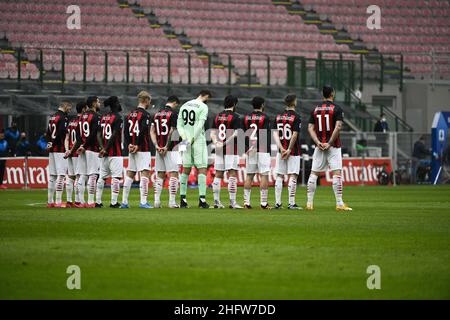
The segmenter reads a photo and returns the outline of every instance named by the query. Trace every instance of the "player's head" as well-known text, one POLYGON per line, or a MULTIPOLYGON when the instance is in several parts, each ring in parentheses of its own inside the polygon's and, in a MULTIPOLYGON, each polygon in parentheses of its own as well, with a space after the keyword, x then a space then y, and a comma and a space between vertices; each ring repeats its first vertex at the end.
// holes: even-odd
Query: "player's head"
POLYGON ((335 91, 333 87, 329 85, 324 85, 322 91, 324 100, 325 99, 330 100, 334 100, 335 95, 335 91))
POLYGON ((166 102, 166 105, 168 105, 172 108, 176 108, 180 103, 180 101, 178 97, 174 95, 170 95, 172 96, 169 96, 166 102))
POLYGON ((59 110, 64 111, 62 112, 69 113, 71 111, 72 105, 70 102, 66 101, 62 101, 59 106, 59 110))
POLYGON ((261 97, 257 96, 252 99, 251 104, 255 110, 264 110, 265 103, 265 99, 261 97))
POLYGON ((212 96, 210 91, 208 90, 201 90, 198 96, 198 100, 199 99, 206 104, 211 96, 212 96))
POLYGON ((76 110, 77 114, 80 114, 86 111, 87 107, 86 101, 83 100, 83 101, 78 102, 76 106, 76 110))
POLYGON ((293 108, 295 109, 297 105, 297 96, 294 94, 289 94, 284 98, 284 102, 287 108, 293 108))
POLYGON ((105 100, 104 103, 105 108, 109 107, 110 108, 112 112, 120 112, 122 111, 122 107, 117 96, 111 96, 105 100))
POLYGON ((138 99, 139 105, 141 105, 146 109, 147 109, 151 106, 150 105, 152 99, 151 95, 146 91, 140 91, 137 97, 138 99))
POLYGON ((86 104, 87 102, 87 107, 92 110, 97 112, 98 111, 100 110, 100 99, 96 96, 89 96, 87 99, 86 104))
POLYGON ((229 95, 225 97, 224 102, 224 108, 227 109, 233 109, 231 110, 235 111, 238 101, 238 98, 232 95, 229 95))

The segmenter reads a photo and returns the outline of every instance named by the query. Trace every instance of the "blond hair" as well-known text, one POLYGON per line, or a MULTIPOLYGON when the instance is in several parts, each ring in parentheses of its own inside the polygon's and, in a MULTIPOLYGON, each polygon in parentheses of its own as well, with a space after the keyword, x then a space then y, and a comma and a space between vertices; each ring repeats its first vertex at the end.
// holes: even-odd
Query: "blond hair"
POLYGON ((139 91, 138 97, 137 95, 139 103, 143 103, 146 99, 149 99, 151 101, 152 98, 150 94, 146 91, 141 91, 140 93, 139 91))

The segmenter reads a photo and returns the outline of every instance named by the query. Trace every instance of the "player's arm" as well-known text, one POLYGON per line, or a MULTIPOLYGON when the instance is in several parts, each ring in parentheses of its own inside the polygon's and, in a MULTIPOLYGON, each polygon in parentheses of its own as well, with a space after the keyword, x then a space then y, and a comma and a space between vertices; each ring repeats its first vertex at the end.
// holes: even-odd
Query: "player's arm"
POLYGON ((159 149, 159 146, 157 142, 156 129, 154 123, 152 123, 150 129, 150 135, 152 143, 155 145, 156 149, 159 149))
POLYGON ((182 117, 182 111, 184 110, 183 107, 182 107, 179 112, 177 120, 177 129, 179 134, 183 141, 187 140, 186 129, 185 131, 184 125, 184 121, 182 117))
POLYGON ((70 137, 69 130, 67 130, 66 133, 64 141, 65 153, 64 158, 66 158, 70 156, 72 151, 69 147, 70 137))
POLYGON ((273 133, 272 135, 275 142, 280 151, 283 153, 285 150, 282 145, 280 139, 279 135, 279 131, 277 127, 277 122, 275 121, 274 120, 273 133))
POLYGON ((194 127, 194 133, 192 141, 193 142, 197 139, 200 134, 200 133, 204 131, 204 126, 207 119, 208 111, 208 107, 205 105, 203 105, 199 110, 198 114, 199 118, 198 121, 195 122, 194 127))
POLYGON ((297 142, 299 134, 301 127, 301 121, 297 116, 293 124, 293 131, 288 148, 286 151, 287 154, 285 155, 289 156, 292 150, 297 142))
POLYGON ((124 145, 128 147, 128 146, 130 143, 130 136, 129 121, 125 121, 124 128, 124 145))
POLYGON ((337 123, 336 124, 335 127, 329 141, 328 140, 328 145, 326 149, 328 149, 334 142, 337 138, 338 137, 343 125, 343 121, 339 120, 335 122, 337 123))
MULTIPOLYGON (((101 152, 104 148, 102 136, 102 132, 103 130, 101 129, 99 130, 97 130, 97 132, 96 137, 99 148, 99 149, 101 152)), ((111 139, 110 140, 111 142, 111 139)))
POLYGON ((338 137, 341 130, 343 126, 343 113, 341 108, 339 107, 338 107, 335 114, 334 115, 334 119, 336 122, 336 124, 332 134, 328 143, 323 146, 327 149, 335 142, 335 141, 338 137))

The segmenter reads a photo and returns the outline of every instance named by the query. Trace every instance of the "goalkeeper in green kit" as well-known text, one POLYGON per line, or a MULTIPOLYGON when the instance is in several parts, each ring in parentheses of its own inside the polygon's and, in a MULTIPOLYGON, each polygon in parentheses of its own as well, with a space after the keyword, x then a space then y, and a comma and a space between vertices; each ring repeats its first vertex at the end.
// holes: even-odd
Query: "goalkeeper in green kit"
POLYGON ((199 203, 199 208, 210 208, 205 199, 206 191, 206 180, 208 156, 204 126, 208 116, 208 107, 206 104, 212 93, 207 90, 202 90, 197 98, 189 101, 182 105, 179 111, 177 122, 177 129, 182 141, 179 145, 179 150, 182 155, 183 172, 180 178, 180 195, 181 197, 180 208, 188 208, 186 197, 188 179, 192 166, 196 167, 198 171, 199 203))

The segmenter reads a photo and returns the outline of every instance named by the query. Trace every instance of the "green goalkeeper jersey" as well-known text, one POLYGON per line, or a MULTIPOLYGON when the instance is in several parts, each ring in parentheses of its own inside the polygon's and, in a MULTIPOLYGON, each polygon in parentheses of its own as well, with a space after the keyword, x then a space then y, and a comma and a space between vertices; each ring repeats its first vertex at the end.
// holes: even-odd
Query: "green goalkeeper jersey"
POLYGON ((182 105, 179 111, 177 122, 177 129, 182 139, 187 141, 193 144, 197 141, 206 142, 204 126, 207 119, 208 113, 208 106, 204 103, 198 99, 194 99, 189 101, 182 105))

